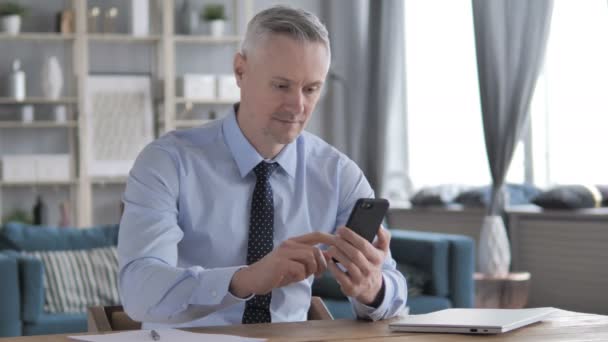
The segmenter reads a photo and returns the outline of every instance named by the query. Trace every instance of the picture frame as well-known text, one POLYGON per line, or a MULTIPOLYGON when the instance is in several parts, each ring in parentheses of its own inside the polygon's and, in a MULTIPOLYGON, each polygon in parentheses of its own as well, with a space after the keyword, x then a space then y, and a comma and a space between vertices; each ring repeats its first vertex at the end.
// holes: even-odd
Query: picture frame
POLYGON ((85 99, 87 138, 88 175, 94 177, 122 177, 127 176, 137 156, 144 147, 154 139, 154 118, 152 102, 152 83, 150 75, 93 74, 88 76, 85 99))

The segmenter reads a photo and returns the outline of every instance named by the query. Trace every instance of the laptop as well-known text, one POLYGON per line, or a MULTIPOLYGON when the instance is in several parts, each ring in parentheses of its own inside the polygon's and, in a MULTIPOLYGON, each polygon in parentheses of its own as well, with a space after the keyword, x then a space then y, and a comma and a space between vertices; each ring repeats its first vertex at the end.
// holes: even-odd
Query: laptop
POLYGON ((546 308, 508 309, 471 309, 461 308, 447 309, 426 314, 414 315, 406 316, 397 321, 390 323, 389 327, 392 331, 407 332, 457 333, 476 334, 497 334, 507 332, 542 320, 557 309, 548 307, 546 308))

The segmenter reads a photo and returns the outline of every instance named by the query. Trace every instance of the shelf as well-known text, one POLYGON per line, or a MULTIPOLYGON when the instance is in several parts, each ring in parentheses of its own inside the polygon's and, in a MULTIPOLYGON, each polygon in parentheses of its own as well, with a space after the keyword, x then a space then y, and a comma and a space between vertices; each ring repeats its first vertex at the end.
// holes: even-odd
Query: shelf
POLYGON ((212 121, 214 121, 215 120, 201 119, 196 119, 192 120, 175 120, 175 127, 178 128, 188 128, 197 127, 212 121))
POLYGON ((17 105, 30 104, 76 104, 78 100, 74 97, 70 97, 60 98, 56 100, 39 97, 33 97, 27 98, 21 101, 17 100, 13 98, 0 97, 0 104, 13 104, 17 105))
POLYGON ((47 121, 36 121, 28 123, 25 123, 21 121, 0 121, 0 128, 71 128, 77 126, 77 122, 72 120, 63 122, 47 121))
POLYGON ((17 35, 12 35, 4 33, 0 33, 0 41, 62 41, 70 41, 75 39, 73 34, 47 33, 35 33, 21 33, 17 35))
POLYGON ((177 35, 173 37, 176 43, 191 43, 214 44, 221 44, 240 43, 243 37, 239 36, 225 36, 217 37, 202 35, 177 35))
POLYGON ((129 177, 125 176, 116 176, 112 177, 93 177, 91 178, 91 182, 96 185, 108 185, 106 184, 117 185, 126 184, 127 178, 129 177))
POLYGON ((221 99, 213 100, 205 100, 189 99, 181 97, 179 97, 175 99, 175 103, 178 104, 194 104, 223 105, 231 105, 239 101, 237 100, 219 100, 221 99))
POLYGON ((75 185, 79 182, 76 178, 71 180, 63 181, 0 181, 0 186, 9 187, 18 187, 39 186, 68 186, 75 185))
POLYGON ((127 43, 136 43, 157 42, 161 40, 161 35, 136 36, 125 34, 96 34, 89 34, 88 36, 91 41, 98 42, 104 42, 127 43))

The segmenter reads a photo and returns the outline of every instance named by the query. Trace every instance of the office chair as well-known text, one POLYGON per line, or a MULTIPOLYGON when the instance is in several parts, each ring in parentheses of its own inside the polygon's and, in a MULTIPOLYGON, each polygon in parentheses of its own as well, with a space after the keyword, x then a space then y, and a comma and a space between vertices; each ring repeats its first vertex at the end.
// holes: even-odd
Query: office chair
MULTIPOLYGON (((88 332, 105 332, 127 330, 134 330, 141 329, 141 322, 134 321, 125 313, 122 306, 95 306, 88 308, 87 319, 88 332)), ((312 296, 311 303, 308 313, 308 320, 333 320, 333 317, 320 297, 312 296)))

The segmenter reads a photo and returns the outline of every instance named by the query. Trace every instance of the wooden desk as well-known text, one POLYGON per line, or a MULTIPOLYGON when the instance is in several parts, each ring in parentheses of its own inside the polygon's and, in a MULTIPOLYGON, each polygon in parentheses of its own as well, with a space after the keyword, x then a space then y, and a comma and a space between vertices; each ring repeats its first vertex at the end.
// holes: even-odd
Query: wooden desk
MULTIPOLYGON (((343 320, 247 325, 199 328, 188 330, 206 333, 231 334, 252 337, 266 338, 270 341, 351 341, 355 342, 374 341, 386 341, 390 342, 405 341, 410 342, 433 341, 518 341, 608 341, 608 316, 581 313, 559 310, 543 322, 519 329, 512 332, 500 335, 470 335, 448 334, 408 333, 392 333, 388 327, 388 321, 370 322, 343 320)), ((33 336, 9 338, 0 338, 0 342, 36 342, 40 341, 57 342, 65 342, 72 341, 66 336, 75 334, 33 336)))

